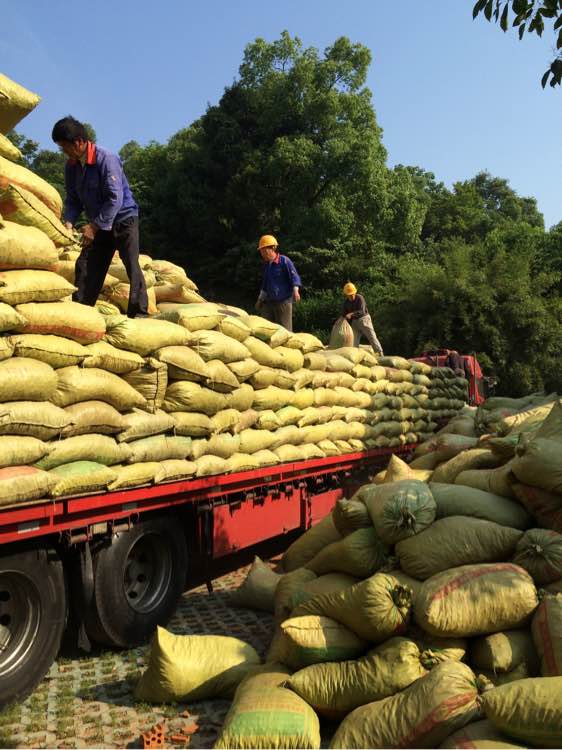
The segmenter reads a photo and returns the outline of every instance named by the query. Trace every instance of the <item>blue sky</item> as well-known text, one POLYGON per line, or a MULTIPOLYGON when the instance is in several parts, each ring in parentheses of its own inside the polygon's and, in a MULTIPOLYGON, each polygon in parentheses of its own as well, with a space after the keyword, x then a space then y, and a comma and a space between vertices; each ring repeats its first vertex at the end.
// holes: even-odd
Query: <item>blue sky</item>
POLYGON ((518 194, 535 197, 549 227, 562 219, 561 185, 562 163, 562 90, 542 89, 539 81, 551 56, 554 37, 547 30, 542 41, 533 36, 519 42, 515 33, 505 34, 482 19, 472 21, 472 0, 285 0, 278 2, 250 0, 193 2, 189 0, 97 0, 96 6, 59 0, 22 0, 3 4, 0 37, 0 70, 42 96, 42 102, 16 129, 51 149, 50 132, 54 121, 69 113, 94 125, 100 144, 117 151, 128 140, 163 142, 219 100, 224 88, 235 80, 245 45, 259 36, 271 42, 285 29, 301 38, 304 45, 324 49, 342 34, 369 47, 373 57, 368 82, 391 166, 397 163, 420 165, 449 186, 484 169, 507 179, 518 194))

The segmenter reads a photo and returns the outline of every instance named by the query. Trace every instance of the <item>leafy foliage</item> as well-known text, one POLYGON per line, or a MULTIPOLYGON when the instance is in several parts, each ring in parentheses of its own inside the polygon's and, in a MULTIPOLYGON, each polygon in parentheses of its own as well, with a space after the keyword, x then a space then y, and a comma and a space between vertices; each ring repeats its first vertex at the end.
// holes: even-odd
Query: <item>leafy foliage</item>
POLYGON ((520 41, 526 33, 535 33, 540 37, 544 31, 545 21, 553 21, 553 31, 557 32, 555 44, 556 55, 543 75, 541 81, 543 89, 550 80, 550 87, 562 84, 562 0, 477 0, 473 8, 473 19, 482 13, 487 20, 497 22, 505 33, 508 29, 511 18, 513 14, 512 26, 518 29, 520 41))

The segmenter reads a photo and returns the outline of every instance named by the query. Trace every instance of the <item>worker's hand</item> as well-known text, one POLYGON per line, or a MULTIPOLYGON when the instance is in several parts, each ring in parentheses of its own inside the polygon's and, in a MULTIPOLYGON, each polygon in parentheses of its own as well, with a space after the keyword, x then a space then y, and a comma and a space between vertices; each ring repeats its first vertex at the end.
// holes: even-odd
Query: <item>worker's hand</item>
POLYGON ((85 225, 82 229, 82 246, 86 247, 92 244, 93 241, 98 230, 98 228, 94 223, 90 223, 85 225))
POLYGON ((350 321, 353 315, 353 313, 349 313, 345 315, 346 320, 350 321))
POLYGON ((300 302, 301 297, 300 296, 300 292, 298 288, 299 287, 295 287, 293 291, 293 299, 295 303, 300 302))
POLYGON ((73 229, 73 225, 71 222, 67 221, 65 223, 65 228, 70 231, 74 230, 73 229))

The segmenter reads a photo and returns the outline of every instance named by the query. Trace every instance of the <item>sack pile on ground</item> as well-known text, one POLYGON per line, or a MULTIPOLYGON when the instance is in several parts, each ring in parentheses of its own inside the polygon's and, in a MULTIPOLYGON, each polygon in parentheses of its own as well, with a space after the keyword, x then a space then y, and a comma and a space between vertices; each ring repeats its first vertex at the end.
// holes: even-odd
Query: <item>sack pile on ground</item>
POLYGON ((319 718, 340 722, 331 742, 332 748, 445 747, 559 747, 562 740, 562 419, 562 400, 554 396, 522 401, 520 410, 502 418, 497 435, 476 435, 486 413, 496 410, 494 398, 478 410, 466 408, 437 435, 416 448, 417 458, 409 465, 394 456, 386 469, 348 499, 339 500, 332 513, 294 542, 283 556, 283 573, 275 573, 257 557, 246 579, 232 597, 232 604, 273 612, 277 623, 264 667, 250 671, 236 692, 217 747, 320 747, 319 724, 311 723, 309 709, 319 718), (267 707, 283 706, 291 693, 300 697, 299 714, 307 717, 307 733, 292 731, 280 723, 257 721, 267 707), (256 714, 251 718, 247 702, 248 685, 261 683, 264 668, 271 676, 273 693, 251 692, 256 714), (494 441, 519 435, 511 453, 494 441))
MULTIPOLYGON (((111 264, 102 295, 95 308, 73 302, 74 265, 79 253, 74 236, 61 222, 62 201, 56 189, 15 161, 18 151, 3 145, 0 165, 0 505, 45 497, 113 490, 180 479, 248 470, 270 465, 414 443, 433 434, 439 419, 455 415, 465 402, 466 382, 447 368, 435 369, 397 357, 376 358, 367 348, 326 349, 320 340, 308 333, 293 333, 236 307, 206 302, 181 267, 143 254, 140 259, 149 294, 151 318, 129 320, 125 315, 129 291, 125 267, 117 257, 111 264)), ((39 99, 2 75, 0 81, 0 131, 19 121, 39 99)))

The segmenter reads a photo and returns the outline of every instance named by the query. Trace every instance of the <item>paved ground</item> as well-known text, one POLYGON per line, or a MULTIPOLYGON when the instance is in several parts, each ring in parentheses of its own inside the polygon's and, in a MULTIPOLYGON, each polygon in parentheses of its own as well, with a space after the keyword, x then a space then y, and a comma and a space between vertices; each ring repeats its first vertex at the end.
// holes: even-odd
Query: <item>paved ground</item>
MULTIPOLYGON (((25 702, 0 714, 0 748, 111 748, 142 747, 140 735, 158 723, 164 724, 168 738, 193 720, 200 728, 192 737, 191 748, 212 748, 229 705, 229 701, 215 700, 191 704, 155 705, 134 702, 133 689, 140 672, 146 665, 148 650, 146 646, 120 652, 100 650, 86 656, 59 658, 38 688, 25 702)), ((211 634, 235 636, 253 645, 262 656, 268 648, 274 619, 268 614, 230 607, 228 603, 229 592, 243 581, 249 565, 214 580, 214 592, 210 595, 204 585, 185 594, 169 626, 170 631, 180 634, 211 634)), ((182 744, 169 741, 163 746, 181 748, 182 744)))

